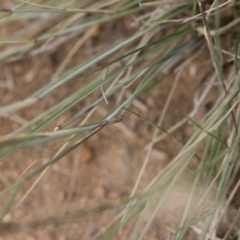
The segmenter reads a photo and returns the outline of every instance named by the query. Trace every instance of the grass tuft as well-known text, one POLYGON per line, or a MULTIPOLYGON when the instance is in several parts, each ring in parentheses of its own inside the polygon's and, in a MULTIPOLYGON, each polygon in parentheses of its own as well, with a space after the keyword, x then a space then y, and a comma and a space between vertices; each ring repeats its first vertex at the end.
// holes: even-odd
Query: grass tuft
MULTIPOLYGON (((238 0, 218 1, 196 0, 166 1, 144 2, 140 1, 112 0, 88 1, 84 0, 56 1, 35 0, 31 1, 20 0, 18 6, 0 6, 0 32, 4 34, 0 38, 0 62, 2 67, 33 60, 34 64, 27 72, 25 80, 31 82, 37 76, 47 58, 58 51, 64 55, 63 46, 68 46, 67 54, 47 77, 41 81, 35 91, 28 92, 18 99, 3 102, 0 107, 0 116, 8 121, 15 120, 22 125, 0 137, 0 158, 2 162, 7 161, 12 154, 20 149, 53 142, 56 154, 40 166, 33 165, 15 182, 1 191, 0 196, 4 202, 0 218, 2 231, 20 232, 24 229, 56 223, 61 224, 111 209, 116 209, 114 220, 96 234, 96 239, 112 239, 122 231, 130 227, 129 239, 148 239, 149 233, 161 214, 175 215, 174 206, 181 212, 177 222, 173 228, 160 220, 163 227, 172 239, 186 239, 187 234, 192 231, 198 239, 220 239, 219 229, 232 211, 236 214, 234 221, 226 223, 233 226, 231 231, 225 231, 223 239, 239 231, 239 210, 232 203, 240 183, 236 180, 238 169, 240 135, 239 128, 239 38, 238 25, 240 21, 238 0), (150 141, 146 146, 145 157, 131 194, 127 200, 123 202, 94 206, 84 210, 80 206, 64 218, 53 215, 41 220, 12 223, 12 227, 7 226, 4 219, 15 203, 19 190, 34 178, 39 177, 36 184, 47 170, 65 156, 101 131, 108 131, 109 125, 118 124, 131 115, 152 126, 154 131, 150 141), (189 70, 196 61, 210 66, 201 68, 202 79, 195 74, 195 93, 190 93, 193 109, 179 121, 167 129, 164 125, 169 113, 176 111, 181 112, 181 101, 178 109, 173 109, 171 104, 176 94, 182 86, 181 76, 189 70), (182 146, 180 150, 162 170, 152 178, 144 188, 140 188, 153 148, 164 139, 172 139, 182 146), (142 99, 151 98, 155 90, 168 91, 166 100, 156 122, 148 118, 151 114, 149 107, 144 114, 136 110, 142 99), (71 87, 71 93, 60 98, 44 110, 40 110, 28 120, 23 120, 21 114, 48 101, 62 90, 71 87), (187 179, 189 185, 182 206, 179 198, 171 203, 171 197, 181 186, 183 179, 187 179), (78 112, 53 128, 56 119, 80 104, 85 106, 78 112), (193 131, 185 140, 179 139, 175 132, 187 123, 193 131), (110 25, 127 32, 114 37, 107 29, 110 25), (108 107, 107 114, 98 118, 96 113, 104 103, 108 107), (203 111, 204 105, 214 93, 210 108, 203 111), (164 85, 174 79, 169 91, 164 85), (116 99, 115 104, 111 104, 110 99, 116 99), (92 42, 91 48, 86 47, 92 42), (77 84, 74 89, 71 84, 77 84), (84 51, 91 51, 84 55, 84 51), (198 162, 192 167, 194 161, 198 162)), ((11 79, 10 75, 5 74, 7 84, 11 79)), ((28 193, 19 203, 27 198, 28 193)))

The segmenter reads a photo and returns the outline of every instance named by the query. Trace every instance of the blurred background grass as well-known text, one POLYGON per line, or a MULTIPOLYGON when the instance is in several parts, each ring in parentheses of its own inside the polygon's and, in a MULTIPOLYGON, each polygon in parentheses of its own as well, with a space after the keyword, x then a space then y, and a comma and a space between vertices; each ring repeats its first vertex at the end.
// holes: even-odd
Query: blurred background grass
MULTIPOLYGON (((2 162, 9 161, 11 155, 26 147, 34 152, 35 146, 45 146, 48 150, 49 159, 40 165, 28 168, 11 183, 2 186, 1 232, 5 234, 21 231, 26 228, 32 228, 78 220, 93 214, 114 209, 114 219, 95 235, 92 239, 125 239, 118 234, 130 223, 126 239, 151 239, 147 235, 161 211, 176 217, 178 223, 174 228, 162 223, 161 227, 174 239, 238 239, 239 211, 238 189, 239 185, 239 120, 239 53, 238 46, 240 37, 238 27, 240 21, 239 12, 239 0, 218 1, 159 1, 151 2, 115 0, 111 1, 86 1, 82 0, 68 1, 21 1, 4 2, 0 7, 0 49, 2 98, 0 112, 2 119, 2 135, 0 139, 0 158, 2 162), (139 131, 133 130, 129 121, 129 116, 134 116, 146 125, 154 128, 153 132, 146 132, 144 138, 148 143, 143 150, 145 156, 130 193, 122 199, 111 202, 98 203, 88 206, 70 203, 68 210, 54 210, 40 220, 6 221, 9 211, 15 211, 13 205, 20 205, 44 175, 54 164, 100 132, 111 132, 111 125, 117 125, 129 137, 134 136, 136 142, 139 131), (154 146, 167 137, 182 146, 160 171, 151 176, 147 184, 141 188, 141 182, 149 162, 154 146), (174 97, 182 88, 189 92, 189 102, 193 109, 187 113, 183 107, 183 98, 179 97, 177 109, 170 108, 174 97), (161 109, 148 107, 146 102, 150 99, 157 102, 158 92, 163 92, 166 96, 161 109), (187 124, 192 128, 185 139, 180 139, 174 132, 180 129, 183 133, 187 124), (170 122, 172 112, 177 112, 182 118, 166 128, 163 122, 170 122), (32 181, 22 198, 16 201, 17 194, 28 181, 32 181), (182 82, 180 77, 190 71, 189 82, 182 82), (174 195, 178 190, 184 195, 179 198, 174 195), (194 67, 193 62, 202 64, 199 68, 194 67), (9 122, 15 122, 12 127, 8 129, 9 122), (165 87, 166 82, 170 83, 170 89, 165 87), (74 114, 69 114, 70 109, 74 109, 74 114), (196 234, 188 236, 190 230, 196 234), (28 119, 21 117, 27 113, 28 119)), ((2 168, 2 179, 4 179, 4 168, 2 168)), ((163 239, 159 234, 155 239, 163 239)), ((111 141, 107 144, 117 144, 111 141)))

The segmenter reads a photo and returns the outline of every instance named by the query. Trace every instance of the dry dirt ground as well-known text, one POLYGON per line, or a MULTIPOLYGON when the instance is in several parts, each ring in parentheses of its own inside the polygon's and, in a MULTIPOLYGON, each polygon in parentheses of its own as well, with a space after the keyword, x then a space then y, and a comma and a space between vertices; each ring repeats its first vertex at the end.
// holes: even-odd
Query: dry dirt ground
MULTIPOLYGON (((36 178, 26 183, 21 189, 11 210, 3 220, 7 223, 18 223, 30 219, 42 219, 53 211, 53 217, 55 207, 59 205, 63 220, 66 209, 74 203, 84 207, 89 204, 104 203, 111 200, 117 200, 130 195, 146 154, 145 147, 150 141, 155 128, 147 124, 136 116, 128 113, 122 123, 109 126, 98 133, 80 147, 48 169, 33 189, 21 203, 20 201, 33 184, 36 178)), ((73 39, 71 43, 66 44, 53 53, 35 58, 30 58, 6 64, 0 63, 0 79, 5 80, 5 70, 9 69, 12 73, 14 85, 10 88, 2 86, 0 90, 0 105, 22 99, 42 86, 47 83, 61 61, 77 39, 73 39), (30 71, 35 65, 37 61, 42 61, 38 72, 33 78, 29 77, 30 71)), ((55 222, 45 225, 26 228, 15 232, 10 230, 0 237, 1 240, 48 240, 57 239, 61 240, 76 239, 91 240, 114 217, 113 212, 93 214, 89 217, 60 224, 55 222)), ((57 143, 51 143, 40 146, 17 150, 0 163, 0 190, 13 183, 29 167, 28 172, 45 162, 54 154, 53 148, 57 143)), ((181 112, 189 113, 192 109, 194 92, 202 73, 201 69, 209 64, 198 59, 184 71, 165 118, 162 127, 166 130, 182 119, 181 112)), ((146 185, 176 154, 181 148, 181 144, 168 137, 155 145, 138 190, 140 192, 146 185)), ((174 72, 165 82, 148 94, 143 96, 139 99, 144 107, 145 111, 138 110, 138 112, 152 122, 156 123, 161 113, 175 78, 174 72)), ((60 88, 48 97, 33 106, 17 112, 23 122, 28 121, 71 93, 74 89, 78 89, 81 85, 76 78, 68 84, 60 88)), ((106 32, 115 30, 115 26, 112 22, 95 38, 90 40, 83 46, 81 54, 74 58, 69 67, 89 56, 90 52, 83 50, 93 48, 102 43, 106 32)), ((92 99, 87 99, 62 115, 44 130, 52 131, 58 125, 70 118, 84 108, 92 99)), ((146 240, 167 239, 171 234, 161 226, 162 219, 157 218, 150 230, 146 240)), ((0 122, 0 135, 6 135, 21 125, 18 120, 1 117, 0 122)), ((187 124, 174 132, 174 136, 185 144, 192 131, 192 126, 187 124)), ((102 104, 98 111, 93 115, 92 120, 103 115, 105 110, 114 105, 118 96, 109 99, 109 105, 102 104)), ((128 227, 124 228, 121 233, 116 235, 113 239, 128 240, 131 223, 128 227)), ((176 226, 175 215, 173 213, 165 216, 164 222, 169 222, 169 226, 176 226)), ((123 21, 122 25, 123 31, 117 27, 115 35, 128 34, 129 28, 123 21)), ((7 34, 6 29, 1 29, 1 35, 7 34)))

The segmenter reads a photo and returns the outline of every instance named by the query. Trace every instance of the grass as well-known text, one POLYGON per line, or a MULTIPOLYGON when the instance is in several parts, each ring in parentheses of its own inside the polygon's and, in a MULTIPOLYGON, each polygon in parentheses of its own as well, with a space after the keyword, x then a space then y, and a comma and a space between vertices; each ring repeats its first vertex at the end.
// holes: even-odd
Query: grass
MULTIPOLYGON (((231 203, 235 193, 232 186, 236 178, 239 155, 239 57, 238 53, 239 35, 237 28, 239 21, 239 0, 219 1, 190 1, 169 2, 163 1, 145 3, 140 1, 103 1, 86 1, 82 0, 60 1, 25 1, 21 0, 19 4, 11 8, 0 9, 0 28, 7 29, 9 35, 0 37, 0 61, 4 64, 31 58, 43 59, 44 54, 52 53, 75 38, 79 38, 56 71, 43 86, 23 99, 0 106, 0 115, 7 119, 30 107, 36 107, 40 101, 47 101, 47 98, 72 81, 87 82, 86 84, 45 111, 41 112, 14 131, 0 138, 0 160, 5 161, 6 157, 18 149, 53 141, 59 139, 61 143, 55 146, 56 154, 48 162, 24 175, 15 183, 2 190, 0 196, 9 195, 1 212, 1 222, 11 209, 17 194, 23 185, 40 174, 98 132, 107 131, 108 125, 120 123, 126 114, 133 114, 155 128, 151 141, 146 147, 146 156, 131 195, 128 199, 124 200, 114 220, 97 237, 101 239, 111 239, 133 219, 137 220, 128 239, 145 239, 159 212, 163 210, 169 197, 185 174, 193 178, 177 229, 171 229, 164 226, 175 239, 183 239, 190 228, 195 232, 199 239, 216 239, 218 227, 223 217, 231 211, 235 211, 235 222, 239 223, 238 212, 231 203), (196 91, 200 91, 200 96, 195 100, 193 110, 189 113, 183 113, 181 121, 167 130, 163 129, 162 124, 167 115, 171 101, 180 83, 180 76, 191 63, 203 55, 203 49, 208 49, 212 69, 202 69, 204 77, 196 91), (158 175, 154 176, 145 190, 139 192, 139 186, 149 161, 150 154, 155 144, 167 137, 175 137, 173 132, 187 122, 191 123, 195 130, 191 137, 183 145, 181 150, 158 175), (72 67, 68 67, 72 59, 93 34, 98 34, 99 28, 113 22, 120 24, 123 19, 130 16, 135 19, 135 27, 131 34, 115 39, 110 45, 103 47, 95 55, 72 67), (147 95, 166 81, 173 71, 177 74, 157 124, 135 112, 132 107, 135 100, 147 95), (86 122, 98 107, 112 96, 123 96, 129 88, 132 92, 128 98, 120 98, 117 105, 113 107, 104 118, 96 119, 94 123, 86 122), (55 128, 56 132, 44 130, 58 117, 87 98, 92 101, 78 114, 55 128), (218 86, 218 93, 212 106, 200 120, 196 116, 205 99, 210 95, 214 84, 218 86), (206 213, 201 210, 208 199, 210 191, 214 193, 206 213), (195 168, 189 171, 189 166, 194 158, 199 162, 195 168), (94 93, 101 89, 101 95, 96 99, 94 93), (201 198, 195 198, 201 189, 201 198), (226 65, 230 67, 227 75, 225 69, 226 65), (12 30, 14 25, 18 26, 17 30, 12 30), (159 191, 159 183, 162 187, 159 191)), ((78 218, 76 212, 65 221, 78 218)), ((49 219, 44 224, 61 221, 49 219)), ((115 203, 108 208, 118 208, 119 204, 115 203)), ((18 229, 22 229, 26 226, 19 223, 18 229)), ((90 214, 98 212, 94 206, 90 214)), ((231 231, 228 231, 222 239, 226 239, 231 231)), ((30 72, 35 76, 35 67, 30 72)), ((4 221, 1 228, 6 231, 4 221)), ((34 226, 39 225, 34 221, 34 226)))

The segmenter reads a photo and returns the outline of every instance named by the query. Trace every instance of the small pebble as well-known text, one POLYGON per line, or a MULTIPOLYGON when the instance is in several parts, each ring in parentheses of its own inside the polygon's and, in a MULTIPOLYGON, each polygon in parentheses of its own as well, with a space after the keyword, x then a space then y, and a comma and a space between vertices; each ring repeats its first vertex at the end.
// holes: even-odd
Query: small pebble
POLYGON ((83 145, 81 149, 80 150, 80 161, 84 163, 89 163, 92 159, 93 156, 91 148, 86 145, 83 145))

